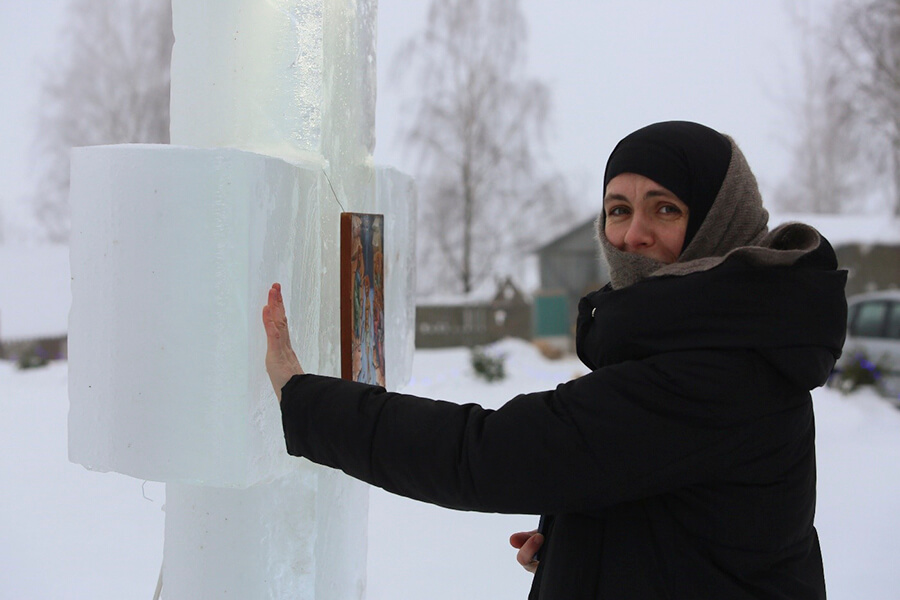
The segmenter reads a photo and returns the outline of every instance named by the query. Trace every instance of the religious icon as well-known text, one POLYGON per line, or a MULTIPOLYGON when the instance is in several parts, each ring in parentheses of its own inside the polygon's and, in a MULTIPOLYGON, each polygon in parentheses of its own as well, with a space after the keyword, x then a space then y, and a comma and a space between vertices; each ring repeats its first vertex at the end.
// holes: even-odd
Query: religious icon
POLYGON ((384 216, 379 214, 341 213, 341 338, 342 378, 360 382, 385 386, 384 301, 384 216))

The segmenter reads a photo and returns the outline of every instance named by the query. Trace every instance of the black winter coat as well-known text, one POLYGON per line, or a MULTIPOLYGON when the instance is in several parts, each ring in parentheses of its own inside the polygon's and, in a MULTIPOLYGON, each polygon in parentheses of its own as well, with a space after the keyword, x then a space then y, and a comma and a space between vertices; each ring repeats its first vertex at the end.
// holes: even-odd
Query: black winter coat
POLYGON ((813 523, 816 485, 813 410, 809 390, 824 383, 842 346, 846 319, 845 273, 837 271, 832 249, 825 243, 791 267, 758 267, 733 257, 711 270, 683 276, 651 278, 617 291, 604 289, 582 300, 577 350, 592 372, 549 391, 518 396, 496 411, 387 392, 382 388, 313 375, 295 376, 283 389, 282 414, 288 452, 337 469, 394 493, 454 509, 546 515, 546 539, 530 597, 545 600, 602 599, 820 599, 826 597, 820 550, 813 523))

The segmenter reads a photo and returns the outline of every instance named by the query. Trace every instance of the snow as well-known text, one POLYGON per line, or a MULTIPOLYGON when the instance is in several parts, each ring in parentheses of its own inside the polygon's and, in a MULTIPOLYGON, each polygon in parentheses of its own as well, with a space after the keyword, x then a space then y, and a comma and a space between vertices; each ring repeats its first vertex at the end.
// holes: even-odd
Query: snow
POLYGON ((163 486, 111 473, 95 474, 67 461, 67 364, 59 362, 41 370, 17 371, 10 363, 0 361, 0 407, 4 416, 0 444, 0 538, 0 563, 4 572, 0 580, 0 598, 123 598, 152 597, 162 554, 163 486))
MULTIPOLYGON (((98 474, 69 463, 66 456, 67 365, 58 361, 41 370, 17 371, 10 363, 0 362, 0 410, 4 416, 0 432, 0 530, 1 598, 151 598, 162 558, 164 486, 112 473, 98 474)), ((818 429, 819 497, 817 524, 823 548, 829 599, 894 599, 900 586, 900 547, 895 538, 900 529, 900 481, 893 474, 900 459, 900 412, 866 389, 846 397, 829 388, 814 391, 818 429)), ((520 599, 526 596, 532 577, 518 566, 506 540, 510 533, 535 527, 535 517, 459 513, 410 501, 373 488, 370 499, 368 579, 368 600, 428 598, 434 600, 467 598, 520 599)), ((547 362, 526 342, 507 340, 492 348, 507 355, 508 379, 491 385, 474 377, 468 364, 468 351, 460 349, 418 351, 415 356, 409 393, 498 406, 517 393, 547 388, 586 371, 574 358, 547 362)))
POLYGON ((68 312, 71 300, 68 247, 61 245, 0 245, 0 340, 8 342, 17 340, 64 336, 67 331, 68 312))
POLYGON ((833 390, 819 390, 816 394, 817 428, 818 490, 817 523, 822 547, 830 598, 896 598, 900 585, 900 575, 896 567, 900 553, 897 536, 900 531, 900 512, 897 505, 900 500, 900 480, 896 476, 896 468, 900 461, 900 413, 885 400, 865 392, 846 397, 833 390))

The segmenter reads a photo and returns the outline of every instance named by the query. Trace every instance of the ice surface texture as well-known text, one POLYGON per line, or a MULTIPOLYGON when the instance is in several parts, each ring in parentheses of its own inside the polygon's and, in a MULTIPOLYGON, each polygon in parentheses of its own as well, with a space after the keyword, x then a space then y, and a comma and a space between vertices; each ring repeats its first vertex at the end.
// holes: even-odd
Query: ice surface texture
POLYGON ((294 161, 309 155, 360 167, 374 149, 376 0, 176 0, 173 4, 173 24, 175 35, 172 64, 171 143, 209 148, 236 147, 294 161))
POLYGON ((368 490, 364 484, 350 480, 341 474, 301 462, 299 468, 281 479, 242 490, 173 484, 166 485, 167 494, 163 579, 167 597, 197 600, 229 598, 254 599, 293 599, 342 600, 364 598, 365 579, 368 490))
POLYGON ((168 483, 163 596, 170 599, 239 598, 362 599, 365 588, 368 487, 339 473, 286 455, 278 407, 264 368, 265 338, 260 315, 271 282, 282 282, 294 348, 307 371, 338 376, 340 371, 339 227, 341 211, 385 214, 386 385, 394 390, 410 380, 414 338, 415 190, 411 179, 397 171, 373 167, 375 91, 375 0, 173 0, 174 32, 170 146, 135 145, 80 148, 73 152, 70 199, 72 208, 71 274, 73 299, 69 325, 69 458, 90 468, 168 483))
POLYGON ((416 209, 416 190, 413 179, 407 175, 390 167, 376 167, 376 200, 374 212, 385 214, 385 321, 386 382, 388 390, 395 390, 406 385, 411 378, 415 336, 415 311, 416 265, 415 259, 417 214, 416 209))
MULTIPOLYGON (((292 165, 279 159, 231 149, 209 150, 168 146, 133 145, 82 148, 74 151, 71 193, 73 230, 71 256, 73 302, 69 330, 70 378, 69 459, 93 469, 115 471, 145 479, 201 485, 245 487, 286 473, 297 465, 285 453, 279 413, 263 364, 265 341, 259 313, 271 281, 280 281, 284 286, 294 345, 305 368, 321 374, 339 375, 339 207, 320 165, 292 165)), ((378 173, 379 191, 359 195, 369 201, 350 205, 349 210, 386 213, 386 258, 388 386, 396 389, 408 380, 412 360, 413 310, 414 202, 408 177, 387 169, 378 173)))

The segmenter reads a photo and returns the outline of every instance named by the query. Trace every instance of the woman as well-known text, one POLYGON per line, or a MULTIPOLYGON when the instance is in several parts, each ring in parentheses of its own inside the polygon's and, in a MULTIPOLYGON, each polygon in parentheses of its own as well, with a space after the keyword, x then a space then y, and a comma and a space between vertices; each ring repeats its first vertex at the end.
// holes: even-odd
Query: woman
POLYGON ((290 348, 279 287, 273 286, 263 316, 269 342, 266 365, 281 404, 288 451, 405 496, 456 509, 543 515, 543 538, 521 533, 511 541, 531 554, 543 539, 530 598, 754 598, 824 599, 824 576, 813 518, 815 507, 814 421, 809 390, 824 383, 842 346, 846 316, 845 273, 837 270, 833 248, 810 227, 794 223, 770 231, 754 177, 733 140, 696 123, 666 121, 641 129, 621 141, 606 164, 604 210, 598 220, 598 238, 611 275, 611 284, 580 301, 576 350, 592 373, 550 391, 519 396, 494 411, 385 392, 382 388, 304 374, 290 348))

